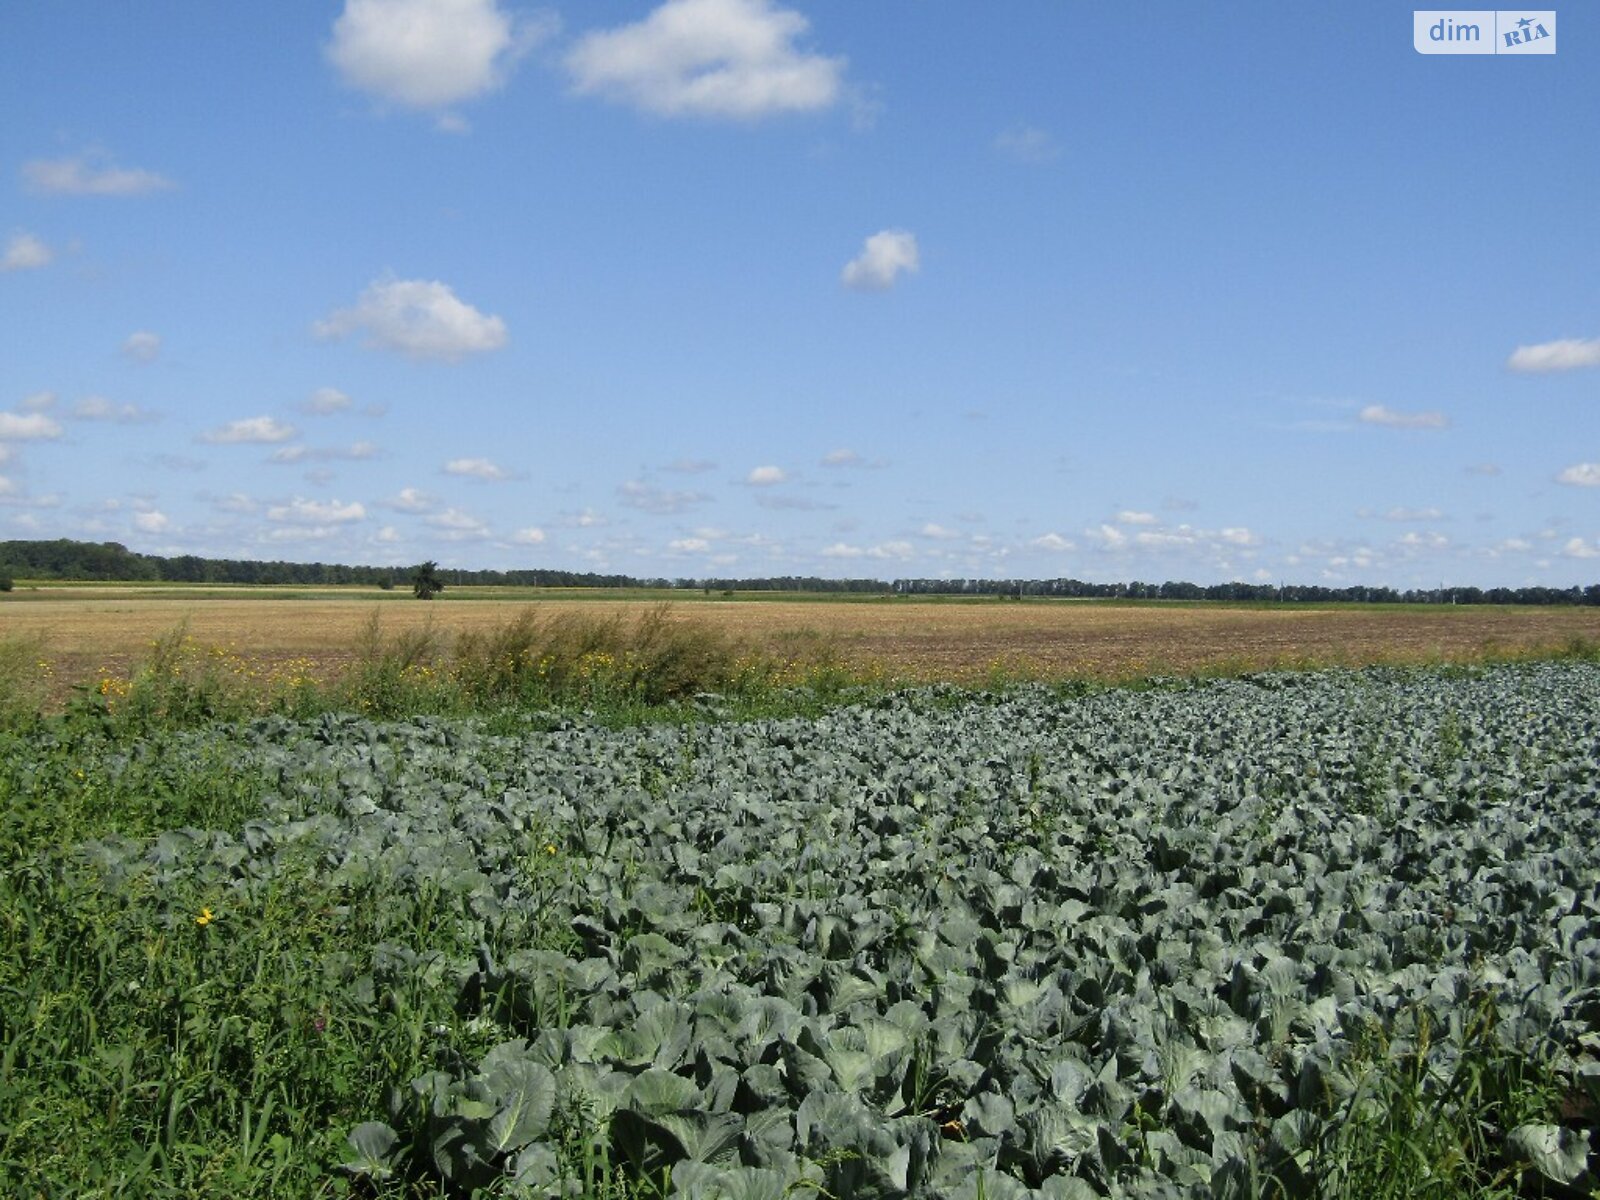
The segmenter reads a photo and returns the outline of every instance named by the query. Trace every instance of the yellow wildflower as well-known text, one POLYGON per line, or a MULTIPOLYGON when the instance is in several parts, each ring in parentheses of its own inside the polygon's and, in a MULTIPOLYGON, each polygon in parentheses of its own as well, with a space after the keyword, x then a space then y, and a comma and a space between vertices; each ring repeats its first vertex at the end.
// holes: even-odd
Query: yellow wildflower
POLYGON ((202 907, 200 913, 196 916, 195 921, 196 925, 203 928, 209 925, 213 919, 213 914, 209 907, 202 907))

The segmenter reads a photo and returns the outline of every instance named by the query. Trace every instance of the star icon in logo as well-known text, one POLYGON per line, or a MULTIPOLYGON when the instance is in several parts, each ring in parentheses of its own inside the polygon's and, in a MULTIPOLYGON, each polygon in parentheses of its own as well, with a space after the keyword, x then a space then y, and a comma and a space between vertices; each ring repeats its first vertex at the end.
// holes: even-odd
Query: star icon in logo
POLYGON ((1529 25, 1533 24, 1532 19, 1523 16, 1517 23, 1521 29, 1526 30, 1529 25))

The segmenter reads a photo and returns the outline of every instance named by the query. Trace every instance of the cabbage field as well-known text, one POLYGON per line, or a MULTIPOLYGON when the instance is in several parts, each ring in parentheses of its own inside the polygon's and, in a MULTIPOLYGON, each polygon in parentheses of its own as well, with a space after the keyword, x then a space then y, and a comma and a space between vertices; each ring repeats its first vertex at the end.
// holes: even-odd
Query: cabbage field
POLYGON ((912 690, 805 718, 723 721, 704 697, 691 721, 621 728, 553 714, 494 720, 277 719, 130 734, 79 722, 8 735, 1 770, 0 1175, 24 1195, 620 1195, 1018 1198, 1370 1195, 1591 1195, 1600 1079, 1600 666, 1550 663, 1469 670, 1337 672, 1091 692, 912 690))

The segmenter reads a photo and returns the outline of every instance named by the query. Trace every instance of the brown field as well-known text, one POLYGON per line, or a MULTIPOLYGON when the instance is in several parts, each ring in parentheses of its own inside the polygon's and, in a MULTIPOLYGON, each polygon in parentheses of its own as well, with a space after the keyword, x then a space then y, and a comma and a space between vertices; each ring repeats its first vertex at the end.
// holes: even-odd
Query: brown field
MULTIPOLYGON (((1600 641, 1600 608, 1178 605, 1059 601, 923 601, 904 599, 695 599, 673 605, 674 620, 707 622, 757 649, 804 657, 826 656, 855 671, 898 678, 963 681, 991 676, 1106 679, 1288 667, 1476 660, 1537 655, 1600 641)), ((596 616, 637 613, 657 601, 646 599, 498 599, 487 589, 464 589, 429 603, 359 589, 274 598, 265 589, 220 596, 115 587, 65 587, 17 592, 0 600, 0 636, 38 637, 58 694, 103 675, 124 675, 148 653, 152 641, 182 625, 199 648, 216 648, 266 668, 289 663, 318 678, 333 676, 350 660, 358 637, 375 610, 386 634, 430 623, 442 635, 500 625, 530 607, 543 616, 577 610, 596 616)))

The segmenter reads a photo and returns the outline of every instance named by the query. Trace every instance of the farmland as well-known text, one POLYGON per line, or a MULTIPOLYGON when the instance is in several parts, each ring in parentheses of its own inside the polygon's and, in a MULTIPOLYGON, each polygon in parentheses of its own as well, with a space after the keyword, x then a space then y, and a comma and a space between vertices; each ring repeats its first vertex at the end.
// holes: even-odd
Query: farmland
POLYGON ((736 720, 705 696, 674 724, 612 724, 565 709, 387 720, 341 714, 136 723, 94 703, 0 736, 0 1175, 24 1196, 565 1195, 1051 1197, 1229 1195, 1588 1195, 1600 1069, 1600 665, 1578 661, 1441 669, 1364 669, 1099 690, 1022 685, 982 693, 941 685, 873 692, 819 715, 736 720))
POLYGON ((390 635, 430 627, 444 643, 464 632, 488 632, 530 611, 545 619, 568 613, 585 620, 630 619, 670 595, 673 621, 707 627, 748 648, 778 655, 824 656, 854 675, 922 682, 986 680, 993 677, 1106 680, 1289 667, 1473 661, 1540 654, 1600 643, 1600 607, 1566 607, 1160 604, 851 597, 661 594, 549 589, 460 588, 427 605, 374 589, 211 588, 167 585, 23 587, 0 601, 6 635, 38 640, 39 656, 50 662, 56 696, 106 675, 127 678, 148 655, 150 644, 181 625, 198 648, 223 652, 267 674, 288 664, 323 681, 348 669, 364 626, 375 612, 390 635))

